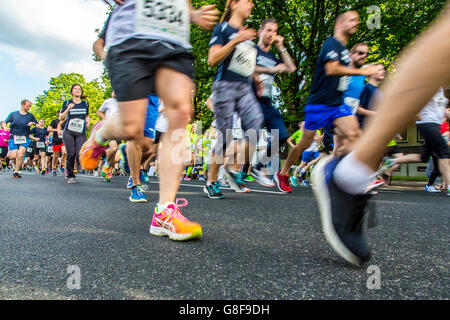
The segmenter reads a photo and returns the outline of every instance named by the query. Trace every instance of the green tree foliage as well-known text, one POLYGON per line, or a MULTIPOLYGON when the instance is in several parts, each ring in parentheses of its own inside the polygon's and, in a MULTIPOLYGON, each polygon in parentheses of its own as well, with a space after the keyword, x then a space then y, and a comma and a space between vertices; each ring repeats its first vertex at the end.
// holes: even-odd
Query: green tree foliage
MULTIPOLYGON (((265 1, 254 1, 255 7, 248 22, 248 26, 258 29, 261 22, 267 18, 274 17, 279 23, 279 33, 285 37, 285 45, 296 63, 299 71, 290 75, 277 75, 275 82, 281 93, 277 99, 285 120, 291 129, 295 130, 297 121, 303 118, 303 108, 310 89, 315 68, 316 59, 323 43, 327 37, 333 34, 334 25, 337 15, 349 10, 355 10, 359 12, 361 21, 358 32, 350 41, 348 47, 360 42, 367 42, 372 50, 367 62, 384 62, 389 69, 400 51, 418 35, 438 14, 446 0, 400 0, 394 1, 355 0, 267 0, 265 1), (373 19, 374 12, 368 9, 374 5, 380 7, 380 28, 369 28, 367 22, 373 19)), ((210 94, 213 70, 207 66, 208 44, 211 33, 192 26, 191 41, 194 47, 197 92, 194 100, 195 118, 209 120, 210 114, 206 112, 205 101, 210 94)), ((216 3, 219 9, 223 12, 224 1, 199 1, 194 0, 193 5, 197 8, 208 3, 216 3)))
POLYGON ((75 73, 69 74, 61 74, 56 77, 52 77, 49 83, 51 87, 36 98, 31 110, 37 119, 44 119, 47 125, 54 119, 57 117, 57 111, 61 109, 64 101, 72 98, 70 91, 73 84, 79 84, 83 87, 83 92, 89 105, 89 111, 91 128, 94 123, 100 120, 96 113, 104 100, 111 97, 111 90, 108 78, 103 76, 102 80, 95 79, 89 82, 86 81, 83 75, 75 73))

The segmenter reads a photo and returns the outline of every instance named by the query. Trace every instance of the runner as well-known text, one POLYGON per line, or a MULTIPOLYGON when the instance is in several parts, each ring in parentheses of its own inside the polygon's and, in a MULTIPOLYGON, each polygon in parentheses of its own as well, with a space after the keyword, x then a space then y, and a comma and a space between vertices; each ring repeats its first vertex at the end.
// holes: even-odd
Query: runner
MULTIPOLYGON (((289 137, 283 118, 278 110, 273 106, 272 95, 274 78, 277 73, 286 73, 290 74, 296 71, 297 69, 284 44, 284 37, 278 34, 278 24, 276 20, 272 19, 266 19, 261 25, 258 33, 259 37, 257 48, 258 53, 256 71, 264 84, 264 89, 262 94, 258 99, 264 115, 265 126, 267 130, 271 132, 271 140, 267 146, 265 158, 270 158, 273 156, 278 156, 285 143, 289 137), (273 44, 278 50, 281 60, 276 57, 274 53, 269 50, 273 44), (274 154, 271 154, 274 142, 277 147, 274 154)), ((254 167, 252 167, 250 172, 257 182, 266 187, 271 187, 275 185, 272 181, 265 176, 261 171, 263 164, 261 161, 254 167)))
POLYGON ((349 11, 342 14, 336 19, 334 36, 329 37, 325 42, 316 63, 316 67, 312 85, 305 109, 305 129, 301 140, 291 151, 283 168, 274 175, 274 179, 280 191, 287 193, 292 192, 289 182, 289 169, 306 149, 311 145, 316 130, 335 125, 342 139, 346 141, 345 148, 349 149, 355 142, 360 133, 358 123, 350 107, 344 104, 343 93, 348 87, 348 76, 355 75, 369 75, 377 72, 379 67, 373 66, 363 69, 347 67, 351 61, 348 50, 345 46, 352 35, 356 33, 359 22, 359 14, 355 11, 349 11))
MULTIPOLYGON (((201 237, 202 229, 199 224, 191 222, 182 215, 180 208, 186 205, 187 201, 179 205, 175 199, 180 183, 179 177, 182 171, 182 162, 173 154, 181 150, 185 141, 185 128, 192 110, 192 96, 194 85, 192 80, 193 62, 189 41, 189 20, 207 29, 211 28, 215 23, 218 13, 214 5, 203 7, 195 11, 188 1, 177 1, 177 10, 169 11, 160 19, 147 15, 148 9, 154 9, 151 2, 146 5, 151 7, 144 7, 144 1, 129 0, 127 1, 115 1, 120 5, 116 7, 111 15, 106 36, 106 45, 108 49, 107 64, 112 86, 116 92, 120 112, 118 117, 111 117, 104 122, 102 126, 94 127, 90 137, 83 147, 81 162, 88 170, 96 167, 100 156, 110 140, 118 139, 137 140, 136 146, 140 149, 144 128, 144 119, 148 104, 148 92, 153 92, 164 101, 169 124, 168 133, 162 137, 163 147, 160 152, 160 186, 159 201, 155 209, 150 232, 154 235, 166 235, 173 240, 186 240, 201 237)), ((136 161, 130 161, 130 165, 136 165, 136 161)), ((141 161, 137 161, 137 172, 141 161)))
POLYGON ((405 129, 423 107, 442 86, 448 86, 450 82, 450 42, 445 40, 450 38, 450 7, 447 5, 437 21, 433 24, 408 47, 404 51, 396 65, 397 70, 396 76, 389 79, 383 87, 383 100, 375 107, 377 112, 372 118, 353 152, 344 157, 322 159, 313 172, 314 192, 319 205, 323 230, 327 240, 336 253, 345 260, 358 266, 370 258, 370 252, 367 242, 365 230, 363 226, 364 211, 367 206, 370 196, 364 193, 369 185, 372 177, 376 172, 388 142, 400 131, 405 129))
POLYGON ((61 159, 61 169, 64 174, 64 165, 67 159, 67 155, 65 147, 62 139, 63 135, 61 130, 58 131, 58 126, 60 122, 59 118, 60 114, 58 110, 57 114, 58 118, 53 120, 48 127, 48 131, 52 137, 52 145, 53 159, 51 164, 52 166, 52 175, 57 177, 58 160, 60 156, 61 159))
POLYGON ((75 162, 79 155, 81 147, 86 140, 86 131, 89 127, 89 106, 87 102, 82 99, 86 98, 83 94, 82 87, 78 84, 73 84, 70 91, 72 95, 72 99, 64 102, 61 110, 60 111, 60 120, 66 124, 64 124, 63 137, 64 145, 67 151, 66 175, 67 183, 72 184, 77 182, 75 178, 75 162))
POLYGON ((15 168, 13 174, 13 178, 20 178, 22 177, 20 173, 24 160, 25 153, 30 143, 30 127, 36 125, 37 121, 33 114, 29 113, 31 106, 31 102, 25 99, 21 101, 21 110, 10 113, 3 124, 4 125, 3 130, 6 131, 6 124, 10 123, 10 136, 8 144, 9 153, 8 158, 15 161, 15 168))
POLYGON ((444 89, 440 88, 439 90, 420 112, 418 121, 416 121, 417 128, 424 139, 423 150, 421 154, 409 154, 403 157, 398 157, 394 159, 388 157, 382 170, 386 170, 396 165, 411 163, 427 162, 432 155, 433 161, 434 169, 424 190, 432 193, 440 192, 434 186, 435 179, 442 173, 445 181, 450 182, 450 152, 447 144, 441 134, 440 129, 444 115, 450 120, 450 111, 445 110, 450 98, 450 89, 446 93, 446 97, 444 94, 444 89))
POLYGON ((36 162, 40 168, 40 174, 45 175, 47 166, 46 161, 46 138, 48 134, 47 128, 45 128, 45 120, 40 119, 38 123, 31 131, 30 137, 35 143, 34 154, 36 162))
POLYGON ((10 131, 5 128, 6 130, 2 129, 6 126, 2 120, 2 122, 0 128, 0 173, 6 160, 8 152, 8 143, 10 135, 10 131))
MULTIPOLYGON (((228 0, 225 6, 226 10, 219 25, 215 27, 211 38, 208 62, 211 67, 218 66, 213 82, 212 95, 215 123, 218 134, 218 141, 212 151, 208 179, 203 191, 212 199, 223 199, 217 179, 219 170, 223 157, 227 150, 228 144, 227 130, 230 136, 233 123, 233 113, 237 112, 241 120, 242 128, 250 136, 246 136, 242 143, 239 143, 237 155, 242 165, 249 162, 255 150, 258 136, 263 123, 263 115, 254 93, 252 77, 254 73, 256 65, 257 50, 252 40, 256 38, 256 31, 243 25, 245 21, 251 14, 254 4, 252 0, 228 0)), ((241 184, 245 184, 241 173, 235 171, 229 163, 225 162, 225 173, 230 184, 235 190, 242 191, 241 184)))

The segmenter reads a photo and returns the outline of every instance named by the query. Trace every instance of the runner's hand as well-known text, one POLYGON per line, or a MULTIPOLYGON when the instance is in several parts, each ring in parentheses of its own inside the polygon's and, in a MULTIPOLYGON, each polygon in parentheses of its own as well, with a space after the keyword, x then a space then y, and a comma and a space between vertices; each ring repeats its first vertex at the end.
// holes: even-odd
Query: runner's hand
POLYGON ((377 74, 383 67, 384 66, 378 65, 372 65, 365 68, 362 71, 362 75, 367 76, 369 76, 377 74))
POLYGON ((123 5, 124 4, 126 0, 114 0, 115 3, 119 5, 123 5))
POLYGON ((238 36, 234 39, 239 43, 244 42, 249 40, 253 40, 255 39, 257 34, 256 30, 252 29, 248 29, 248 26, 244 26, 238 33, 238 36))
POLYGON ((276 35, 274 40, 274 44, 277 48, 279 51, 283 49, 284 47, 284 37, 280 35, 276 35))
POLYGON ((216 25, 219 18, 220 12, 216 7, 215 3, 214 5, 207 5, 202 7, 197 10, 192 10, 190 13, 190 17, 191 23, 196 24, 202 28, 206 30, 210 30, 216 25))

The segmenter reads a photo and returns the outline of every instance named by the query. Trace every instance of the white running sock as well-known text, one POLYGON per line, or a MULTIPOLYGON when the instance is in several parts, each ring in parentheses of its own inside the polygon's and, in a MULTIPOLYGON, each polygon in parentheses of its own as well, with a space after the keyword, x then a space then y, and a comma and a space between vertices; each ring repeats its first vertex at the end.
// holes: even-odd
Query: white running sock
POLYGON ((157 204, 158 212, 162 212, 163 211, 171 204, 176 204, 173 202, 166 202, 168 203, 160 204, 159 203, 157 204))
POLYGON ((342 159, 339 164, 335 168, 333 176, 335 181, 338 186, 346 192, 354 195, 359 194, 364 194, 371 181, 371 177, 376 173, 366 165, 354 157, 354 151, 342 159))

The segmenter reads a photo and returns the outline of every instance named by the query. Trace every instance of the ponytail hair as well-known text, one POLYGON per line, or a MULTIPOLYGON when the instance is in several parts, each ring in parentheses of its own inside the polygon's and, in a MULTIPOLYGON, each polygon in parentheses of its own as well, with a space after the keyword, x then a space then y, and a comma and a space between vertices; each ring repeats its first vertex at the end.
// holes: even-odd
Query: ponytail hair
MULTIPOLYGON (((236 0, 227 0, 225 6, 225 10, 223 15, 220 21, 220 23, 225 22, 223 21, 228 22, 231 17, 232 13, 231 6, 232 1, 234 1, 236 0)), ((235 1, 239 1, 240 0, 238 0, 235 1)))

